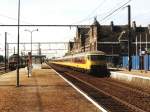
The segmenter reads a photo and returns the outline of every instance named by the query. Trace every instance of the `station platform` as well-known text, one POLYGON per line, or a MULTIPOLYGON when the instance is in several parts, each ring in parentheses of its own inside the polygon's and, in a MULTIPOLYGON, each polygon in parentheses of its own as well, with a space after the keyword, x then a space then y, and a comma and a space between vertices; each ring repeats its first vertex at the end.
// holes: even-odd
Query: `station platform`
POLYGON ((129 74, 137 76, 146 77, 150 78, 150 71, 140 70, 134 70, 128 71, 127 69, 121 68, 110 68, 110 70, 116 72, 129 74))
POLYGON ((0 76, 0 112, 100 112, 100 110, 92 103, 79 93, 71 86, 66 82, 52 69, 48 66, 44 64, 41 69, 41 65, 34 65, 32 76, 28 78, 26 68, 20 69, 20 87, 16 87, 16 71, 11 72, 1 75, 0 76))
POLYGON ((119 79, 118 80, 132 85, 137 87, 146 88, 144 89, 150 88, 150 71, 138 70, 134 70, 128 71, 127 69, 117 68, 110 68, 110 73, 111 73, 110 77, 115 79, 119 79))

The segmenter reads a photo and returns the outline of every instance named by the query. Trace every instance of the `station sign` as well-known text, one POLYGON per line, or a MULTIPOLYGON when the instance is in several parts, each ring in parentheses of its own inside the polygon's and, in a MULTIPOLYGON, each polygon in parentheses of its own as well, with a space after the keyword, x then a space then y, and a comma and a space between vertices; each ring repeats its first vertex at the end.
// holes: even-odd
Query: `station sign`
POLYGON ((139 55, 140 53, 140 57, 141 56, 146 54, 146 51, 140 51, 139 55))

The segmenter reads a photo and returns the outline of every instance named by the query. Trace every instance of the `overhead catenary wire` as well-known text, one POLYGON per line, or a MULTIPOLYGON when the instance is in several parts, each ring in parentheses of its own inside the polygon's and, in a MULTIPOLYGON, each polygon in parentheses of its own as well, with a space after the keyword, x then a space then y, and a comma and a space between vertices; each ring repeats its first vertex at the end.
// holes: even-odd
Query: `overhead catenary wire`
MULTIPOLYGON (((112 8, 107 12, 104 12, 106 13, 96 15, 97 19, 99 17, 101 17, 101 18, 107 14, 110 14, 114 9, 119 8, 117 7, 121 5, 125 2, 120 2, 118 3, 112 8)), ((123 0, 123 1, 124 1, 125 0, 123 0)))
MULTIPOLYGON (((81 23, 87 20, 89 20, 93 19, 93 15, 92 17, 90 17, 99 7, 100 9, 100 5, 101 6, 107 1, 105 0, 104 0, 101 2, 100 3, 93 11, 92 10, 90 14, 88 14, 88 16, 81 20, 77 22, 71 23, 73 24, 77 23, 81 23)), ((95 16, 94 15, 94 17, 95 17, 95 16)))
MULTIPOLYGON (((112 19, 112 16, 109 16, 109 17, 105 19, 105 20, 101 22, 103 24, 107 22, 108 20, 112 19)), ((118 10, 120 11, 116 12, 117 13, 113 15, 115 16, 117 15, 123 10, 118 10)))
MULTIPOLYGON (((12 17, 2 14, 0 14, 0 16, 11 20, 17 21, 19 19, 12 17)), ((32 26, 32 23, 24 21, 20 21, 27 24, 31 24, 32 26)), ((4 24, 3 25, 5 24, 1 23, 0 24, 4 24)))
MULTIPOLYGON (((89 17, 89 15, 85 18, 80 21, 78 21, 78 23, 81 23, 85 21, 90 20, 96 17, 102 17, 104 15, 106 15, 105 18, 104 16, 100 21, 100 22, 106 19, 112 15, 119 10, 125 6, 130 2, 133 0, 130 0, 126 2, 122 5, 118 7, 117 6, 121 4, 122 2, 117 3, 115 7, 113 7, 110 11, 106 12, 109 13, 107 15, 105 14, 107 13, 100 14, 94 15, 96 16, 89 17), (115 8, 116 6, 118 8, 115 8), (113 10, 114 9, 116 10, 113 10)), ((99 6, 99 7, 97 7, 91 12, 93 12, 99 8, 100 7, 100 5, 104 5, 102 4, 97 5, 99 6)), ((104 3, 103 1, 102 3, 104 3)), ((106 3, 106 2, 105 1, 105 3, 106 3)), ((77 23, 77 22, 76 22, 76 23, 77 23)))
MULTIPOLYGON (((80 21, 74 23, 81 23, 87 20, 90 20, 94 18, 95 17, 101 16, 104 14, 101 14, 90 17, 89 16, 94 13, 97 9, 105 3, 106 3, 106 0, 104 0, 101 2, 100 3, 87 17, 80 21)), ((118 8, 114 10, 114 11, 109 13, 108 11, 109 14, 100 20, 101 21, 105 20, 105 19, 120 9, 131 1, 133 0, 130 0, 118 8)), ((17 19, 13 17, 8 16, 3 14, 0 14, 0 16, 13 20, 17 21, 17 19)), ((21 22, 29 24, 33 25, 34 24, 24 21, 21 22)), ((2 23, 0 23, 1 25, 5 25, 2 23)), ((119 4, 120 4, 120 3, 119 2, 119 4)), ((117 5, 118 7, 118 4, 117 5)), ((111 11, 112 11, 112 10, 111 9, 111 11)))
POLYGON ((107 0, 104 0, 94 9, 88 16, 92 15, 99 7, 100 9, 100 5, 101 6, 105 3, 106 3, 107 0))
POLYGON ((125 7, 128 3, 132 1, 133 0, 130 0, 128 1, 116 9, 114 10, 110 13, 100 20, 100 22, 105 20, 106 19, 119 10, 125 7))

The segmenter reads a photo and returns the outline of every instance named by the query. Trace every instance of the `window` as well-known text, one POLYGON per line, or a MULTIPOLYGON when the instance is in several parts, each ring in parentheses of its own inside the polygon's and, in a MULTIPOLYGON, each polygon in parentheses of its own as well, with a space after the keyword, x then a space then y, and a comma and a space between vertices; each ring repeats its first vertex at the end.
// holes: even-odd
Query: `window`
POLYGON ((92 61, 101 60, 105 60, 107 58, 103 55, 91 55, 90 58, 92 61))

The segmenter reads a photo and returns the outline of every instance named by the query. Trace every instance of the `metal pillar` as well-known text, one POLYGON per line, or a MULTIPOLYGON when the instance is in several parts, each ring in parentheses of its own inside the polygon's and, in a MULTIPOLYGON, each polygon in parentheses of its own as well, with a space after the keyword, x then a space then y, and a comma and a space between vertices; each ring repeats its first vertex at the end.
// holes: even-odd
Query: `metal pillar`
POLYGON ((20 31, 20 0, 18 0, 18 37, 17 48, 18 46, 17 53, 17 79, 16 86, 19 87, 20 86, 19 83, 19 68, 20 64, 19 61, 20 63, 19 58, 19 39, 20 33, 19 35, 20 31))
POLYGON ((32 56, 32 31, 31 33, 31 58, 32 56))
POLYGON ((7 65, 7 58, 6 60, 7 54, 7 32, 5 32, 5 73, 7 68, 7 67, 6 63, 7 65))
POLYGON ((131 45, 132 41, 131 34, 131 8, 129 4, 128 6, 128 69, 130 72, 132 67, 132 63, 131 50, 132 46, 131 45))
MULTIPOLYGON (((39 49, 38 47, 39 51, 38 55, 41 56, 41 44, 39 43, 38 45, 39 49)), ((40 56, 40 62, 42 65, 42 60, 40 56)))

